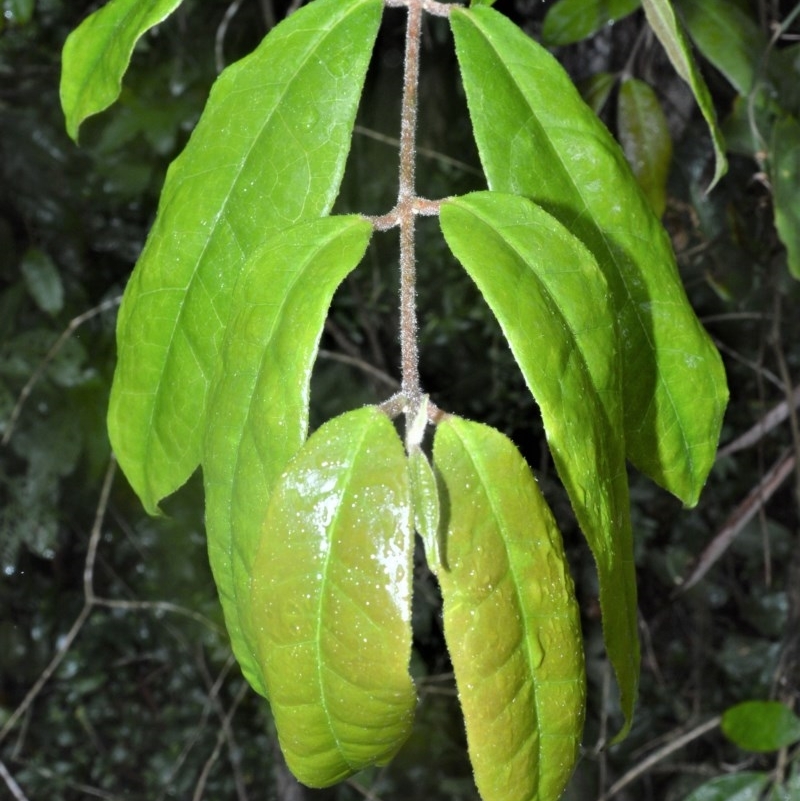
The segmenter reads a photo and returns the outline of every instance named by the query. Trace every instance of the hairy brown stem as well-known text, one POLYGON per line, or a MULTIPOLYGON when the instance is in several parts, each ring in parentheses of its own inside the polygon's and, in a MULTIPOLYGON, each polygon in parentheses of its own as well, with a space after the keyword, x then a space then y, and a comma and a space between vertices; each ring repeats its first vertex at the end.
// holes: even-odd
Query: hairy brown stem
POLYGON ((400 333, 402 376, 402 390, 411 409, 416 409, 421 393, 419 375, 419 364, 417 336, 415 239, 415 159, 420 42, 421 36, 422 0, 411 0, 408 4, 401 121, 398 210, 400 230, 400 333))

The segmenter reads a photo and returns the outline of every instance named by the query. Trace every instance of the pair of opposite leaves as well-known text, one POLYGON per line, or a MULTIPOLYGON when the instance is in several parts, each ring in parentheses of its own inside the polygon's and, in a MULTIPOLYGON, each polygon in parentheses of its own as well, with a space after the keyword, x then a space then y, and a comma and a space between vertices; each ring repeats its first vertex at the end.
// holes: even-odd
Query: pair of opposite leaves
MULTIPOLYGON (((381 17, 381 0, 317 0, 277 26, 253 55, 225 70, 185 151, 170 168, 153 230, 126 292, 118 326, 119 358, 109 413, 110 434, 121 465, 150 511, 202 462, 206 489, 210 556, 234 649, 252 685, 266 693, 245 607, 268 499, 284 468, 306 438, 309 374, 331 296, 365 250, 372 226, 360 217, 328 218, 343 171, 360 91, 381 17)), ((630 720, 638 673, 635 594, 624 456, 688 503, 695 501, 712 461, 727 392, 719 358, 691 311, 680 283, 668 241, 638 190, 617 145, 580 99, 556 61, 502 16, 489 8, 453 9, 450 16, 476 140, 491 191, 443 203, 440 222, 448 244, 478 285, 498 319, 540 408, 554 459, 597 561, 607 648, 619 681, 625 717, 630 720)))
POLYGON ((411 651, 411 602, 415 527, 422 535, 429 564, 439 578, 443 598, 445 634, 459 689, 476 783, 484 798, 517 801, 558 798, 571 772, 580 740, 584 708, 584 680, 579 614, 558 530, 525 461, 505 436, 485 426, 449 416, 436 427, 433 452, 437 475, 418 446, 408 457, 391 421, 374 406, 338 416, 315 432, 291 461, 273 491, 253 565, 248 629, 252 634, 281 743, 290 768, 303 783, 325 786, 367 766, 388 761, 410 734, 417 696, 408 668, 411 651))

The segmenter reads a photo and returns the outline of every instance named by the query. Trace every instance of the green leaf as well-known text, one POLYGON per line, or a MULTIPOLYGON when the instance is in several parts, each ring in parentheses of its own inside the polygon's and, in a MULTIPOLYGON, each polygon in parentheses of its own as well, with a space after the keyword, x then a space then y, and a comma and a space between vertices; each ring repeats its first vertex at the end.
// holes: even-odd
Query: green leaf
POLYGON ((789 270, 794 277, 800 279, 800 124, 793 117, 785 116, 777 121, 773 128, 769 166, 769 173, 773 191, 775 224, 781 240, 786 247, 789 270))
POLYGON ((576 759, 582 734, 585 698, 585 681, 579 612, 559 532, 529 468, 510 440, 494 429, 458 418, 448 418, 437 427, 434 442, 434 460, 448 508, 442 566, 437 571, 444 603, 444 627, 465 720, 469 750, 477 786, 484 801, 556 801, 567 783, 576 759))
POLYGON ((558 0, 549 9, 545 17, 542 30, 542 43, 547 46, 561 46, 580 41, 594 34, 607 24, 617 21, 629 15, 641 5, 641 0, 558 0))
POLYGON ((336 196, 348 152, 356 110, 381 13, 381 0, 316 0, 276 26, 253 54, 225 70, 216 82, 203 115, 186 148, 169 169, 156 221, 125 293, 117 325, 118 361, 109 408, 109 432, 122 469, 149 512, 155 512, 160 499, 177 489, 195 469, 200 459, 209 387, 216 370, 234 284, 245 259, 278 229, 329 213, 336 196))
POLYGON ((453 9, 450 17, 480 156, 491 189, 530 197, 565 224, 592 252, 606 277, 613 300, 623 348, 624 425, 627 456, 640 469, 689 505, 695 504, 714 459, 727 393, 721 358, 690 307, 676 267, 670 241, 639 188, 619 146, 579 96, 565 72, 549 54, 504 17, 491 9, 453 9))
POLYGON ((392 422, 376 408, 366 407, 337 417, 314 433, 283 474, 271 498, 254 567, 250 614, 258 620, 259 654, 282 749, 292 771, 300 781, 311 786, 326 786, 368 766, 388 762, 410 733, 417 695, 408 671, 411 648, 410 606, 413 566, 413 537, 406 455, 392 422))
POLYGON ((745 12, 740 4, 726 0, 675 0, 675 4, 691 37, 705 58, 718 69, 741 95, 748 95, 753 86, 755 72, 768 44, 767 38, 756 21, 745 12))
POLYGON ((726 737, 742 749, 757 752, 765 752, 776 751, 800 741, 800 718, 785 705, 776 701, 750 701, 736 705, 725 712, 722 718, 721 728, 726 737))
POLYGON ((107 109, 119 96, 123 77, 128 67, 136 43, 146 32, 169 16, 180 4, 182 0, 111 0, 92 14, 68 36, 62 54, 62 70, 60 88, 61 105, 65 115, 67 131, 72 139, 77 141, 79 127, 86 118, 107 109))
POLYGON ((630 78, 621 82, 617 108, 617 132, 626 157, 655 214, 659 217, 663 215, 666 205, 666 186, 672 154, 672 143, 665 115, 654 91, 646 82, 630 78))
POLYGON ((30 248, 23 257, 21 265, 21 270, 28 292, 38 307, 47 314, 54 315, 62 310, 64 301, 64 289, 58 269, 48 254, 36 248, 30 248))
POLYGON ((701 785, 686 797, 684 801, 759 801, 761 794, 769 779, 768 774, 757 772, 743 772, 735 774, 717 777, 701 785))
POLYGON ((206 522, 209 556, 233 649, 246 677, 259 692, 265 693, 246 616, 252 566, 271 490, 288 462, 305 440, 307 432, 310 376, 327 312, 335 289, 362 258, 372 232, 371 224, 362 217, 329 217, 293 226, 274 236, 248 260, 236 285, 219 368, 209 399, 209 423, 203 450, 203 473, 206 495, 206 522))
POLYGON ((711 95, 692 55, 690 46, 669 0, 641 0, 649 23, 665 50, 674 68, 690 87, 706 122, 710 133, 715 155, 715 172, 707 191, 713 188, 727 170, 724 141, 718 125, 711 95))
POLYGON ((439 497, 435 475, 426 455, 418 447, 412 449, 409 455, 409 470, 411 493, 415 528, 423 542, 428 562, 432 570, 436 570, 441 563, 440 523, 441 515, 439 497))
POLYGON ((639 661, 635 581, 627 483, 621 432, 619 340, 605 280, 590 252, 551 215, 525 198, 486 191, 445 202, 440 209, 440 225, 451 250, 472 277, 498 320, 540 410, 554 461, 597 564, 606 646, 620 686, 622 707, 629 727, 637 689, 639 661))
POLYGON ((617 80, 617 76, 610 73, 601 72, 603 73, 597 73, 578 83, 577 86, 583 99, 586 103, 596 114, 600 114, 606 103, 617 80))

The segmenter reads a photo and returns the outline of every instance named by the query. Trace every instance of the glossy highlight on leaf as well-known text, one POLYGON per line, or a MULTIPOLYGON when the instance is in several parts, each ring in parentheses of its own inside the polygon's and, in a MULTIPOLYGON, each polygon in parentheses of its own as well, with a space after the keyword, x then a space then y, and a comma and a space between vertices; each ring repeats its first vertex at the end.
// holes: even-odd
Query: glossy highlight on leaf
POLYGON ((288 462, 307 436, 310 377, 323 327, 335 289, 362 258, 372 233, 371 223, 358 216, 325 218, 295 225, 276 234, 246 262, 235 289, 217 376, 210 394, 208 423, 203 452, 203 474, 206 496, 206 522, 209 556, 235 655, 251 685, 264 695, 265 690, 256 660, 253 634, 248 631, 246 616, 252 566, 271 490, 288 462))
POLYGON ((672 143, 665 115, 654 91, 647 83, 633 78, 629 78, 621 82, 617 108, 617 130, 623 149, 632 169, 654 212, 660 218, 666 209, 666 186, 672 154, 672 143))
POLYGON ((606 647, 620 686, 622 707, 629 727, 637 690, 639 663, 635 580, 627 482, 621 428, 620 370, 617 328, 606 282, 591 253, 551 215, 524 197, 484 191, 442 203, 440 222, 448 246, 476 283, 498 321, 540 410, 552 455, 580 525, 596 559, 606 647))
POLYGON ((640 469, 689 505, 696 503, 714 458, 728 392, 720 356, 692 311, 679 277, 669 239, 641 192, 618 144, 582 100, 564 70, 547 52, 494 9, 453 9, 450 18, 478 149, 490 189, 529 197, 559 219, 593 253, 608 282, 623 351, 624 425, 627 457, 640 469))
POLYGON ((448 509, 444 539, 445 564, 437 570, 444 603, 445 636, 453 663, 476 783, 484 801, 557 801, 573 770, 582 734, 585 699, 584 666, 579 612, 559 532, 530 470, 511 441, 495 429, 453 417, 438 425, 434 441, 434 461, 448 509))
POLYGON ((68 132, 71 138, 77 141, 79 125, 88 117, 109 107, 119 96, 123 77, 128 67, 136 43, 147 31, 165 19, 181 4, 182 0, 110 0, 104 6, 92 14, 68 36, 63 50, 60 95, 68 132))
POLYGON ((209 388, 215 374, 235 281, 246 258, 278 229, 329 213, 336 196, 348 154, 357 105, 381 14, 381 0, 316 0, 276 26, 253 54, 227 68, 216 81, 205 110, 184 152, 169 168, 156 220, 124 296, 118 322, 118 360, 109 407, 109 431, 120 465, 148 511, 155 512, 159 501, 183 484, 199 463, 209 388))
POLYGON ((290 768, 300 781, 311 786, 327 786, 366 766, 388 762, 409 735, 417 697, 408 670, 411 648, 410 606, 412 581, 413 532, 406 453, 390 419, 372 406, 338 416, 315 432, 287 467, 276 487, 269 504, 254 565, 250 614, 257 627, 259 655, 280 742, 290 768))

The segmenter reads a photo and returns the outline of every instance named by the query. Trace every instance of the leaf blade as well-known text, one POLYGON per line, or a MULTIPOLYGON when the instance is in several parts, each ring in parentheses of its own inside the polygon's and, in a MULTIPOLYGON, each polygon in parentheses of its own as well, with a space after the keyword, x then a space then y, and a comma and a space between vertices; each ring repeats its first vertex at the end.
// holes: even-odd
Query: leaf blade
POLYGON ((606 25, 622 19, 635 11, 641 5, 641 0, 587 0, 559 0, 547 10, 542 29, 542 43, 547 46, 562 46, 580 41, 593 35, 606 25))
POLYGON ((631 78, 622 81, 618 98, 617 117, 617 130, 625 154, 638 181, 657 217, 662 217, 666 207, 666 186, 672 154, 672 143, 665 116, 654 90, 647 83, 631 78))
POLYGON ((627 482, 620 431, 619 356, 616 330, 605 281, 591 254, 556 219, 524 197, 484 191, 445 202, 440 209, 440 223, 448 246, 473 279, 498 320, 528 386, 539 405, 553 459, 597 564, 606 648, 617 675, 626 722, 623 734, 630 725, 638 684, 639 660, 635 580, 627 482), (526 321, 536 320, 535 331, 526 321))
POLYGON ((789 271, 796 279, 800 279, 800 193, 797 188, 800 177, 800 123, 788 114, 776 121, 772 131, 769 165, 769 172, 773 190, 774 216, 776 228, 779 236, 786 248, 789 271))
POLYGON ((368 765, 388 761, 408 735, 417 698, 407 667, 411 650, 410 606, 413 536, 405 452, 390 420, 375 408, 366 407, 337 417, 315 432, 284 473, 270 501, 262 542, 257 556, 252 598, 254 614, 262 620, 259 648, 280 743, 292 771, 305 785, 329 785, 368 765))
POLYGON ((624 423, 628 458, 646 474, 690 505, 694 505, 715 457, 727 393, 721 359, 688 303, 675 263, 669 239, 638 188, 621 151, 601 122, 590 112, 557 62, 509 21, 492 9, 477 8, 468 10, 453 9, 450 18, 480 157, 491 189, 530 197, 560 220, 589 248, 602 268, 615 302, 623 349, 624 423))
POLYGON ((362 258, 373 229, 364 218, 352 216, 324 218, 287 228, 258 250, 244 267, 235 291, 219 369, 209 398, 209 426, 204 440, 203 465, 209 557, 234 652, 248 681, 262 694, 266 693, 257 664, 254 641, 244 600, 249 596, 253 562, 270 494, 283 469, 304 441, 307 433, 310 376, 328 308, 336 288, 362 258))
POLYGON ((60 95, 68 133, 77 142, 79 127, 85 119, 106 109, 119 97, 123 77, 128 68, 135 45, 146 32, 172 14, 183 0, 111 0, 86 19, 68 36, 63 49, 60 95))
POLYGON ((772 752, 791 745, 800 740, 800 719, 784 704, 777 701, 746 701, 726 710, 722 717, 721 728, 726 737, 742 749, 755 752, 772 752))
POLYGON ((715 156, 715 171, 707 191, 710 191, 727 171, 724 140, 718 124, 712 98, 693 56, 687 39, 669 0, 641 0, 649 24, 664 48, 674 68, 690 87, 707 125, 711 138, 715 156))
POLYGON ((278 228, 329 213, 341 181, 359 97, 381 13, 381 0, 318 0, 277 25, 254 53, 224 71, 213 87, 207 107, 184 152, 169 169, 157 217, 125 293, 117 326, 118 360, 109 407, 109 430, 120 465, 147 509, 153 514, 160 499, 176 490, 191 474, 199 463, 208 392, 215 371, 235 281, 244 258, 278 228))
POLYGON ((583 722, 585 695, 582 642, 579 615, 558 529, 529 469, 511 441, 493 429, 458 418, 449 418, 438 426, 434 441, 434 460, 449 507, 443 564, 436 570, 443 596, 445 635, 455 672, 476 783, 484 801, 555 801, 563 791, 577 757, 583 722))

